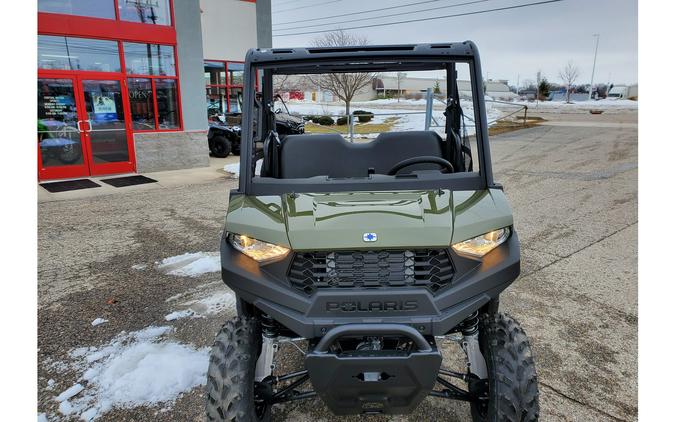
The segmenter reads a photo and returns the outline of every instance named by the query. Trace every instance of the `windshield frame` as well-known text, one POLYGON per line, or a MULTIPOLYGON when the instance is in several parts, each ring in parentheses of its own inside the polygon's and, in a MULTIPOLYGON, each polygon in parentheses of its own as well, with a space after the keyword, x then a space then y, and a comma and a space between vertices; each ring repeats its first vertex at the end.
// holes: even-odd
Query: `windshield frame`
MULTIPOLYGON (((309 193, 438 189, 461 190, 483 190, 489 187, 500 187, 493 182, 488 138, 485 103, 483 92, 480 61, 477 49, 473 42, 462 42, 459 48, 454 44, 439 48, 432 45, 396 46, 369 46, 366 50, 334 49, 317 49, 275 49, 271 50, 251 49, 247 54, 244 72, 244 100, 241 144, 239 193, 258 196, 294 193, 309 193), (256 75, 262 75, 263 104, 274 98, 272 82, 273 74, 303 74, 313 66, 328 66, 347 71, 352 67, 361 66, 370 60, 378 63, 388 61, 402 66, 418 66, 421 62, 448 70, 453 63, 465 63, 469 65, 476 130, 477 159, 479 164, 479 172, 468 172, 425 174, 416 176, 404 175, 398 176, 372 175, 360 178, 334 179, 324 176, 300 179, 282 179, 254 176, 254 156, 253 123, 256 75)), ((274 121, 262 121, 260 125, 264 134, 274 121)), ((448 75, 448 85, 452 78, 448 75)))

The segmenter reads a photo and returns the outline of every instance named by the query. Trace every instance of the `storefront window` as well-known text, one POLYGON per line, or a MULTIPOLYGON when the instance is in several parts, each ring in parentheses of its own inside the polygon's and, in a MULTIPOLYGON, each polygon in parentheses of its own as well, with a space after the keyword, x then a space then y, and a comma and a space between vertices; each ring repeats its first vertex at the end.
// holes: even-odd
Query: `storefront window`
POLYGON ((151 79, 128 79, 128 88, 132 121, 134 130, 155 130, 154 100, 151 79))
POLYGON ((121 72, 118 43, 113 41, 57 36, 38 35, 38 67, 42 69, 67 70, 85 70, 107 72, 121 72))
POLYGON ((174 48, 172 46, 153 44, 145 44, 124 42, 124 53, 127 73, 138 75, 149 75, 172 76, 176 75, 174 52, 174 48))
POLYGON ((206 93, 208 116, 212 120, 215 116, 230 113, 241 113, 241 97, 243 81, 243 71, 244 67, 243 63, 210 60, 204 62, 204 73, 206 85, 206 93))
POLYGON ((227 84, 226 79, 225 62, 220 62, 206 61, 205 64, 205 79, 207 85, 223 85, 227 84))
POLYGON ((148 24, 167 25, 171 25, 171 18, 169 0, 118 0, 120 17, 121 20, 148 24))
POLYGON ((206 89, 207 93, 207 113, 209 120, 214 120, 215 117, 224 113, 227 111, 227 92, 226 88, 216 87, 209 87, 206 89))
MULTIPOLYGON (((115 19, 114 0, 38 0, 38 11, 41 12, 62 14, 111 19, 115 19)), ((120 0, 121 3, 126 0, 120 0)))
POLYGON ((179 127, 178 103, 176 81, 172 79, 155 79, 155 84, 157 103, 157 109, 159 129, 175 129, 179 127))
POLYGON ((243 85, 243 81, 244 65, 241 63, 234 63, 230 62, 228 65, 229 78, 228 85, 243 85))
POLYGON ((230 88, 229 91, 229 96, 230 112, 235 113, 241 113, 242 99, 243 99, 242 95, 242 88, 230 88))

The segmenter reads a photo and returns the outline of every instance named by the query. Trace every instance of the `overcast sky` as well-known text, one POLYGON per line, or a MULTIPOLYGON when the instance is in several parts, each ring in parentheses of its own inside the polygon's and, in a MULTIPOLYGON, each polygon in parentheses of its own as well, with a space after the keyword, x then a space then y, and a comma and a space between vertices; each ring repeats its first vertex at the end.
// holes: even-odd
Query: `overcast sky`
MULTIPOLYGON (((521 86, 525 80, 535 80, 538 69, 551 81, 561 82, 557 72, 571 59, 580 69, 579 83, 590 83, 595 43, 593 34, 600 34, 600 38, 594 82, 630 83, 637 82, 638 54, 637 31, 638 11, 637 0, 564 0, 559 2, 468 16, 353 30, 349 32, 367 37, 371 44, 383 44, 440 42, 472 40, 478 45, 481 55, 484 76, 494 79, 508 79, 510 84, 515 85, 519 77, 521 86)), ((318 34, 278 36, 282 34, 356 26, 462 13, 537 2, 543 0, 486 0, 473 4, 455 7, 444 7, 468 2, 472 0, 439 0, 402 8, 390 9, 391 7, 422 1, 384 0, 272 0, 273 47, 307 46, 318 34), (382 11, 315 21, 312 19, 382 8, 382 11), (371 17, 372 19, 334 25, 328 23, 371 17), (377 19, 378 15, 404 13, 404 15, 377 19), (443 7, 443 9, 414 13, 418 10, 443 7), (315 25, 320 23, 324 25, 302 29, 302 25, 315 25), (279 23, 299 20, 303 23, 283 24, 279 23)))

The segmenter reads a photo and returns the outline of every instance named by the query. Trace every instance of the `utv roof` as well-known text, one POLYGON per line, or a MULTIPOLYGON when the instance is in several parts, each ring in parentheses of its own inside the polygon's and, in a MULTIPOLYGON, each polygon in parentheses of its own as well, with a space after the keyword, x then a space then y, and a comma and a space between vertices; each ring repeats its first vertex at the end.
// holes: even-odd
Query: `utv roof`
POLYGON ((478 51, 472 40, 453 43, 386 45, 377 45, 342 47, 320 47, 253 49, 249 50, 246 59, 247 63, 267 68, 275 68, 274 73, 312 73, 335 72, 353 71, 357 70, 375 72, 397 70, 422 70, 441 69, 445 67, 445 63, 453 61, 469 61, 478 59, 478 51))

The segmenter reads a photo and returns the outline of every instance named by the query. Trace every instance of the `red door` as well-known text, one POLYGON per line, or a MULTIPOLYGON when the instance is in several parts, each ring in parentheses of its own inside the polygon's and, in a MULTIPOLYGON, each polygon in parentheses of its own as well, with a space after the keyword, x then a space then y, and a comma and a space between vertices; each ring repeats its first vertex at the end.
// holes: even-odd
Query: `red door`
POLYGON ((135 164, 131 130, 129 122, 127 90, 122 75, 75 74, 71 73, 56 74, 49 71, 48 75, 38 76, 38 149, 39 179, 67 178, 130 172, 135 171, 135 164))
POLYGON ((79 177, 89 175, 89 171, 85 138, 82 124, 86 119, 79 96, 78 83, 76 77, 68 74, 50 74, 46 77, 38 77, 38 173, 39 179, 45 179, 79 177))
POLYGON ((83 76, 79 78, 83 108, 86 118, 83 127, 85 141, 89 152, 88 156, 90 175, 99 175, 130 172, 134 171, 134 155, 132 139, 128 115, 128 94, 122 77, 112 78, 108 75, 100 77, 83 76))

